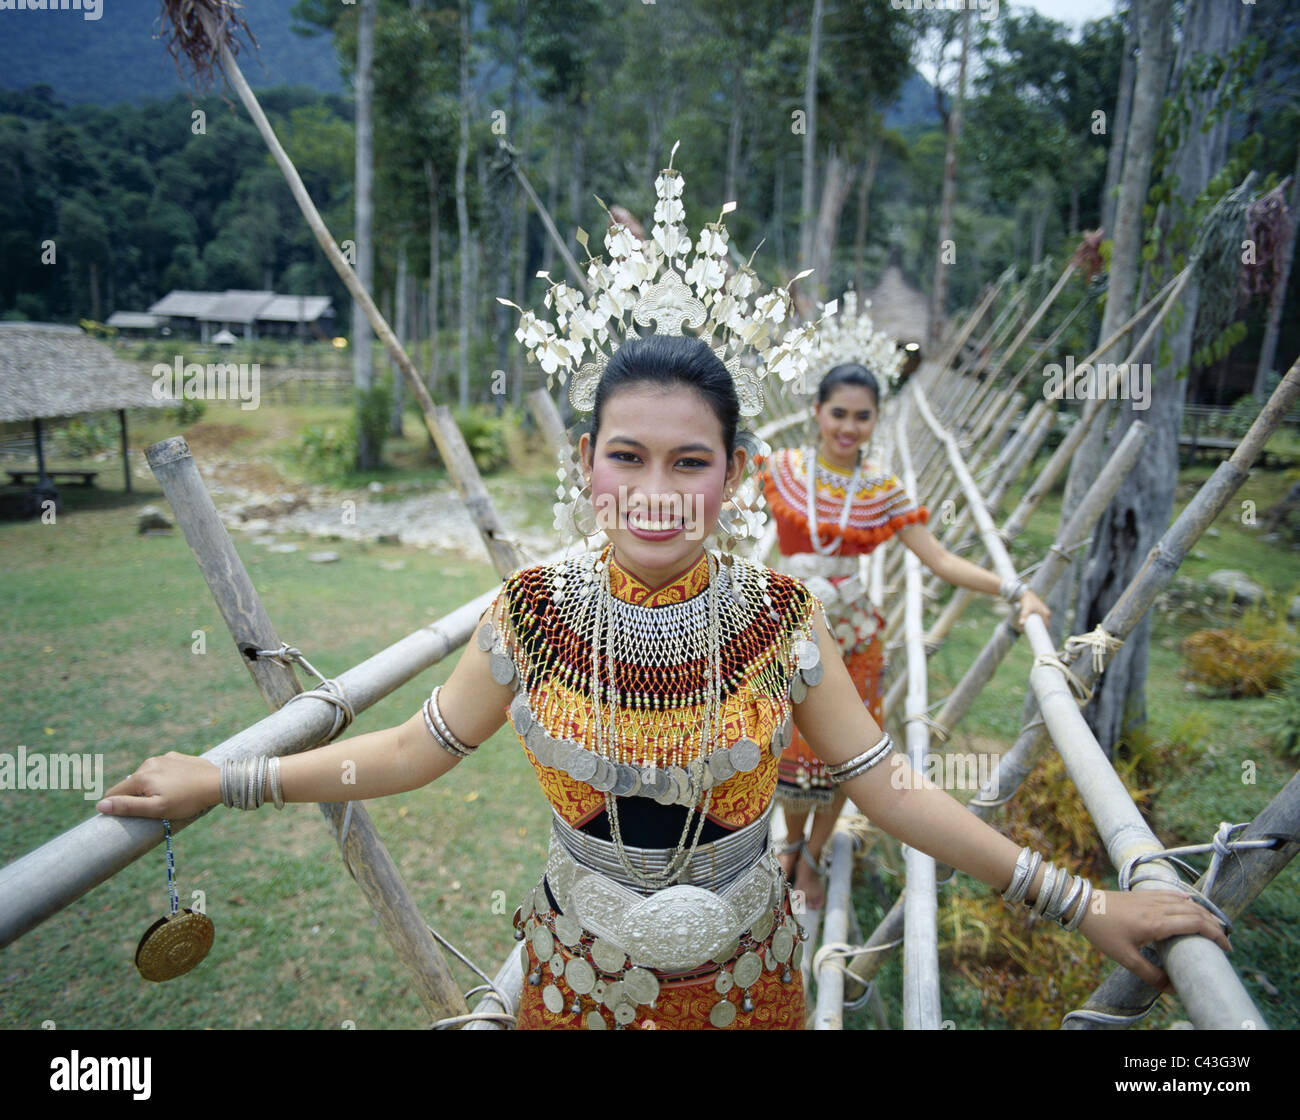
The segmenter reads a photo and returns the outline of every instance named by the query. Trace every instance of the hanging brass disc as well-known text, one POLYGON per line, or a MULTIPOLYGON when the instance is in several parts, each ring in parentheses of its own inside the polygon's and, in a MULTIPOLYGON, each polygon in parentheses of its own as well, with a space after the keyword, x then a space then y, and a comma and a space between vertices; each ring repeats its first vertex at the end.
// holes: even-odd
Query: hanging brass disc
POLYGON ((135 954, 135 964, 143 979, 158 982, 169 980, 188 972, 204 959, 210 950, 214 940, 214 925, 206 915, 186 909, 159 919, 142 936, 135 954))

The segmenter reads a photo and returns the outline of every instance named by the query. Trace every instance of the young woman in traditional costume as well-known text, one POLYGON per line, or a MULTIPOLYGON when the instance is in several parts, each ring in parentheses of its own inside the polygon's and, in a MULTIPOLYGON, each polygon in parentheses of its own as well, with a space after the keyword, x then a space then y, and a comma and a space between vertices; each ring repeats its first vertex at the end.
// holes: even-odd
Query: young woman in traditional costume
POLYGON ((798 580, 705 547, 703 535, 719 524, 735 529, 738 515, 723 508, 753 460, 737 417, 756 415, 762 400, 756 373, 729 350, 737 338, 780 376, 792 373, 807 327, 775 334, 790 305, 788 289, 750 303, 756 281, 748 269, 725 278, 726 233, 720 222, 706 228, 689 270, 678 173, 661 175, 653 242, 642 245, 614 225, 606 239, 613 263, 590 262, 591 297, 555 284, 550 295, 560 333, 526 313, 518 334, 545 368, 571 371, 570 400, 593 417, 578 451, 591 505, 575 519, 599 523, 609 540, 601 552, 523 570, 508 580, 448 679, 406 723, 287 758, 212 763, 174 753, 146 761, 98 806, 111 814, 184 818, 217 803, 252 809, 266 799, 300 802, 366 799, 418 788, 446 773, 510 719, 555 813, 547 868, 519 911, 525 976, 518 1022, 522 1027, 801 1027, 804 1020, 800 934, 768 833, 780 754, 795 724, 851 798, 880 828, 1020 900, 1029 899, 1154 984, 1165 977, 1138 952, 1151 939, 1198 932, 1227 944, 1211 915, 1179 893, 1108 894, 1101 908, 1084 881, 1057 871, 978 820, 944 792, 912 776, 859 698, 814 596, 798 580), (339 789, 342 760, 355 760, 355 785, 339 789), (638 341, 629 316, 661 337, 638 341), (685 322, 711 342, 680 337, 685 322), (597 360, 576 366, 589 345, 597 360))
MULTIPOLYGON (((1004 593, 998 576, 947 551, 925 526, 929 511, 912 500, 897 477, 866 457, 879 414, 880 384, 874 373, 859 363, 835 364, 818 384, 814 416, 817 427, 816 447, 779 449, 763 465, 763 490, 778 531, 779 569, 818 586, 822 579, 845 593, 828 595, 827 622, 853 683, 876 724, 882 724, 883 618, 866 595, 864 581, 848 582, 859 573, 859 559, 895 535, 932 571, 950 584, 993 594, 1004 593)), ((846 799, 828 776, 826 765, 797 730, 791 748, 780 758, 777 795, 788 829, 779 855, 809 909, 820 909, 825 899, 818 863, 846 799), (804 839, 810 810, 813 818, 810 834, 804 839)), ((1019 607, 1020 623, 1031 613, 1049 614, 1042 600, 1020 583, 1004 590, 1019 607)), ((863 336, 864 348, 878 351, 869 324, 863 336)), ((853 332, 852 309, 845 312, 853 332)))

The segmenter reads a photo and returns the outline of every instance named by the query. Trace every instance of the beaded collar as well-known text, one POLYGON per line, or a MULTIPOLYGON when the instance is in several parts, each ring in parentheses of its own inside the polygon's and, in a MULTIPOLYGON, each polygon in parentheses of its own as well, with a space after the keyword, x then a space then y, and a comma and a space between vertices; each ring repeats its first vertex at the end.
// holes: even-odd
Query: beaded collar
POLYGON ((703 550, 692 565, 660 587, 652 589, 647 586, 637 577, 620 566, 608 549, 605 555, 610 555, 612 560, 609 575, 611 594, 620 601, 630 605, 651 608, 682 602, 700 595, 709 587, 710 569, 707 553, 703 550))

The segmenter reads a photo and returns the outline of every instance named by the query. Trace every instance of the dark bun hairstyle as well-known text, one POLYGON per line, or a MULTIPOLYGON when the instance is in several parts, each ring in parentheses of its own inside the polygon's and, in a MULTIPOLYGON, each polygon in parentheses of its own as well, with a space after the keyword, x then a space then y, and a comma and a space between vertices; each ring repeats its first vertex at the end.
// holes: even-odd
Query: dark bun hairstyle
POLYGON ((818 388, 817 400, 819 404, 825 404, 836 388, 846 385, 861 386, 870 392, 878 410, 880 395, 878 379, 868 368, 859 363, 845 363, 832 368, 823 378, 818 388))
POLYGON ((596 388, 589 432, 594 444, 597 435, 604 405, 610 398, 626 388, 646 384, 667 389, 680 385, 694 390, 708 405, 717 417, 721 426, 728 460, 735 450, 739 413, 739 404, 732 375, 704 341, 690 336, 655 335, 625 341, 609 361, 596 388))

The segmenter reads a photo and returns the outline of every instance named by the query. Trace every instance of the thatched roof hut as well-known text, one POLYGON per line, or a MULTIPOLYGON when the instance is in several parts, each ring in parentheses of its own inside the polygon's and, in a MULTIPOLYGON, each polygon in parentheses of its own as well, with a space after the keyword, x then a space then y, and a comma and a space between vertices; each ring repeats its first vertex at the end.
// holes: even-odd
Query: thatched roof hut
POLYGON ((34 323, 0 323, 0 422, 30 422, 35 430, 39 488, 53 490, 46 475, 41 437, 41 419, 107 411, 118 411, 126 489, 131 489, 127 447, 126 408, 175 407, 171 398, 157 399, 153 393, 153 383, 148 376, 118 357, 111 348, 75 327, 34 323))

